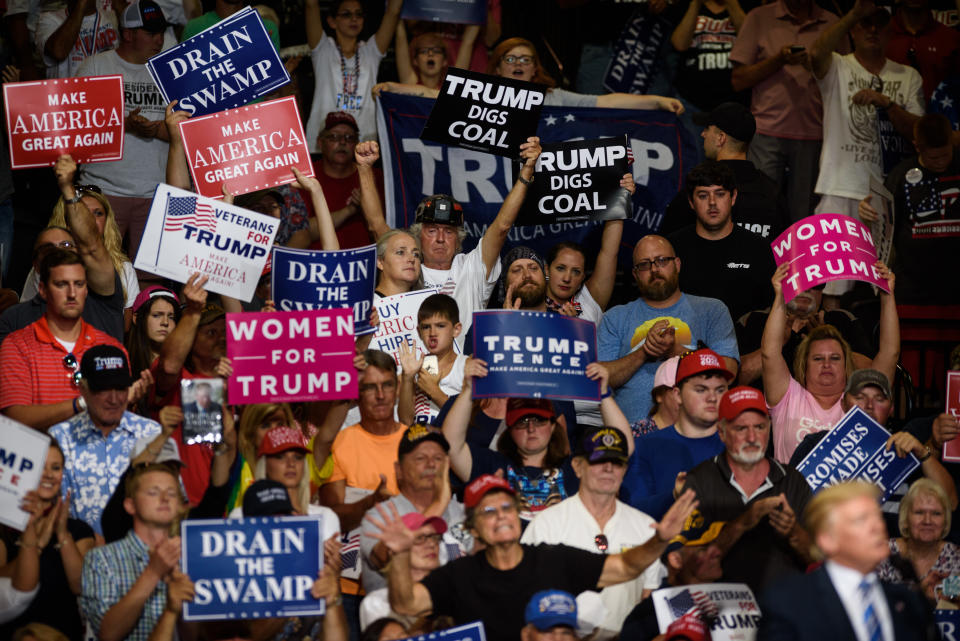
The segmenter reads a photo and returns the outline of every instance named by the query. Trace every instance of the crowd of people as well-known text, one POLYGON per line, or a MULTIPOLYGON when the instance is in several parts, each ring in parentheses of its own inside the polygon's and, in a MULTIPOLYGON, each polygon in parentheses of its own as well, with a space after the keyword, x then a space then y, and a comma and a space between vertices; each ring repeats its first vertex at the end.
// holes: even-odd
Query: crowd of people
MULTIPOLYGON (((467 26, 401 19, 405 0, 293 0, 255 5, 295 81, 270 96, 296 95, 316 176, 294 170, 287 185, 235 196, 224 186, 225 201, 279 219, 276 245, 329 251, 376 244, 376 301, 428 289, 415 317, 424 353, 406 341, 395 355, 371 348, 371 333, 355 338, 356 399, 238 405, 215 394, 234 373, 227 355, 226 313, 275 312, 267 268, 250 302, 208 292, 205 273, 179 284, 133 267, 157 184, 193 190, 179 125, 191 115, 164 101, 145 64, 150 57, 242 10, 243 0, 9 1, 4 18, 5 81, 122 75, 126 109, 123 160, 80 165, 64 153, 51 170, 10 172, 7 148, 0 153, 0 271, 26 279, 0 297, 0 413, 51 439, 39 486, 25 493, 26 527, 0 527, 0 638, 27 641, 224 639, 386 641, 482 620, 489 641, 703 639, 718 619, 703 603, 668 626, 653 603, 655 590, 720 582, 745 584, 759 600, 758 639, 937 639, 933 609, 960 607, 957 464, 943 460, 944 445, 960 436, 960 425, 942 397, 924 407, 904 407, 899 305, 960 305, 960 280, 949 277, 960 234, 960 134, 951 100, 960 101, 960 4, 902 0, 891 7, 806 0, 747 0, 486 2, 485 23, 467 26), (449 66, 547 86, 546 105, 667 111, 698 141, 698 158, 655 229, 635 243, 623 265, 624 220, 601 221, 598 246, 586 247, 559 236, 547 254, 509 242, 542 153, 536 135, 522 144, 514 183, 481 237, 468 239, 464 206, 447 194, 424 194, 408 229, 388 225, 377 129, 377 97, 388 91, 436 99, 449 66), (309 594, 325 602, 325 616, 182 621, 183 604, 196 598, 195 579, 181 569, 184 520, 307 515, 320 519, 325 553, 309 594), (599 388, 598 401, 478 396, 476 382, 490 375, 490 364, 472 354, 473 313, 488 308, 579 317, 596 325, 597 356, 583 374, 599 388), (794 221, 833 212, 876 226, 886 218, 871 183, 884 183, 893 204, 890 260, 872 265, 887 289, 837 279, 787 298, 788 263, 776 268, 770 243, 794 221), (920 464, 882 503, 877 486, 855 478, 815 493, 796 466, 854 406, 891 432, 885 451, 920 464), (649 94, 603 92, 602 71, 616 56, 619 32, 646 22, 652 41, 632 43, 655 61, 649 94), (570 78, 547 39, 548 25, 574 16, 578 31, 570 78), (14 222, 14 192, 30 196, 30 218, 49 221, 38 234, 14 222), (195 421, 219 423, 220 437, 213 444, 192 438, 195 421), (29 264, 10 264, 22 247, 32 247, 29 264)), ((628 171, 618 187, 632 195, 640 187, 628 171)), ((960 349, 955 349, 946 369, 960 369, 960 349)))

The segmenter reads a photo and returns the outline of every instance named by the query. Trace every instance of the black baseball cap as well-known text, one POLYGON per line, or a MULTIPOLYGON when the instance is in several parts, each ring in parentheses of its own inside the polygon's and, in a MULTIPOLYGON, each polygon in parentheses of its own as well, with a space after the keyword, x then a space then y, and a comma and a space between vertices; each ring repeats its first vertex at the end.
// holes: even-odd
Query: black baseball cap
POLYGON ((586 429, 579 440, 575 455, 585 457, 590 464, 608 461, 626 463, 629 457, 629 451, 624 434, 617 428, 605 426, 591 426, 586 429))
POLYGON ((733 102, 726 102, 719 105, 709 112, 701 112, 693 115, 692 119, 695 124, 704 127, 713 125, 734 138, 748 144, 752 139, 756 131, 756 121, 750 109, 739 103, 733 102))
POLYGON ((91 391, 98 391, 118 389, 127 389, 133 381, 126 352, 122 348, 111 345, 98 345, 87 350, 82 357, 80 371, 82 376, 91 391))
POLYGON ((251 484, 244 494, 242 509, 244 517, 257 516, 272 516, 289 515, 294 511, 286 488, 279 482, 267 479, 261 479, 251 484))
POLYGON ((411 452, 424 442, 431 441, 440 445, 446 453, 449 451, 449 444, 443 434, 437 429, 428 425, 418 423, 408 428, 404 433, 398 447, 398 459, 411 452))
POLYGON ((140 28, 152 33, 159 33, 167 29, 168 23, 160 6, 152 0, 134 0, 124 11, 121 18, 121 28, 128 28, 133 29, 140 28))

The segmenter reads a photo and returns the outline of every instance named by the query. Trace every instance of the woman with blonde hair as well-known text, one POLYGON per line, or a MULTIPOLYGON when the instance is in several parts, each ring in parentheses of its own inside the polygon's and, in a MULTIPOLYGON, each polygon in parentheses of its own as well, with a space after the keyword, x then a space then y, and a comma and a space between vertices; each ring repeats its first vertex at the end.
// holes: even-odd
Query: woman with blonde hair
MULTIPOLYGON (((100 188, 94 185, 76 185, 75 189, 82 194, 81 200, 87 207, 93 216, 115 269, 120 278, 124 294, 124 330, 128 332, 133 316, 132 308, 140 291, 138 279, 132 263, 122 249, 122 239, 115 215, 107 197, 102 194, 100 188)), ((32 268, 27 277, 21 297, 21 301, 31 300, 37 293, 39 285, 39 274, 32 268)), ((64 197, 61 196, 55 205, 47 226, 66 228, 64 197)))
POLYGON ((889 543, 891 556, 878 567, 879 578, 886 583, 917 583, 929 599, 936 600, 936 587, 945 578, 952 575, 960 575, 960 550, 952 543, 944 540, 951 527, 951 505, 946 493, 940 485, 927 478, 921 478, 914 482, 900 503, 899 518, 900 537, 891 538, 889 543))

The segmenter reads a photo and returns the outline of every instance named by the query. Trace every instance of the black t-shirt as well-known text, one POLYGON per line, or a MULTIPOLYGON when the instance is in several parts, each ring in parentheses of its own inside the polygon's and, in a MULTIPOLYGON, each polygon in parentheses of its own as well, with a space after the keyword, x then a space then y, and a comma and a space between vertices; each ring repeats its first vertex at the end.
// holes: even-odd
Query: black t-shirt
POLYGON ((518 641, 524 622, 524 610, 531 597, 540 590, 557 589, 576 595, 586 590, 596 590, 607 556, 562 545, 543 545, 523 545, 523 558, 517 567, 504 571, 493 568, 488 562, 484 552, 455 560, 432 571, 422 582, 429 592, 433 607, 433 614, 451 616, 458 625, 478 620, 483 620, 487 641, 518 641))
MULTIPOLYGON (((123 285, 118 274, 115 274, 114 293, 109 296, 102 296, 89 291, 84 306, 82 317, 84 321, 114 338, 122 344, 124 340, 124 321, 123 317, 124 303, 123 285)), ((0 343, 4 340, 9 333, 23 328, 40 319, 45 314, 46 302, 37 294, 33 299, 15 305, 5 310, 0 316, 0 343)))
MULTIPOLYGON (((721 103, 733 101, 749 106, 750 102, 750 91, 734 92, 731 83, 732 63, 727 59, 736 38, 736 31, 725 8, 715 13, 706 6, 701 4, 690 47, 681 53, 675 83, 678 93, 700 111, 709 111, 721 103)), ((686 12, 687 3, 676 3, 677 11, 686 12)))
MULTIPOLYGON (((39 589, 37 595, 25 611, 14 620, 0 626, 0 639, 10 639, 17 629, 30 622, 44 623, 60 631, 72 641, 82 641, 84 628, 78 607, 77 600, 70 587, 64 568, 60 551, 54 548, 55 540, 51 541, 40 554, 39 577, 39 589)), ((70 518, 67 522, 67 529, 75 541, 94 537, 94 533, 90 526, 82 521, 70 518)), ((4 541, 7 547, 8 560, 14 560, 22 548, 14 544, 21 533, 8 529, 4 534, 4 541)))
POLYGON ((898 303, 919 304, 960 304, 960 280, 953 276, 956 269, 955 255, 960 242, 960 199, 956 199, 956 192, 960 187, 960 153, 954 150, 952 162, 944 173, 935 173, 921 167, 917 157, 910 158, 897 165, 886 178, 886 187, 894 196, 894 254, 892 266, 896 276, 896 294, 898 303))
MULTIPOLYGON (((777 496, 782 493, 799 520, 812 495, 809 485, 796 469, 768 458, 770 468, 767 478, 773 485, 744 504, 740 492, 730 484, 731 470, 726 460, 726 455, 722 453, 694 467, 688 474, 686 488, 695 489, 699 502, 698 510, 706 523, 733 521, 755 502, 762 499, 777 496)), ((757 594, 769 582, 790 573, 802 572, 805 566, 804 562, 793 550, 786 539, 772 528, 768 519, 764 517, 758 525, 744 533, 723 558, 723 581, 744 582, 757 594)))
MULTIPOLYGON (((777 184, 761 172, 748 160, 727 159, 719 161, 733 170, 738 192, 737 199, 732 210, 732 217, 735 224, 756 234, 770 243, 788 227, 790 222, 784 198, 777 184)), ((659 228, 659 234, 666 236, 696 222, 695 214, 688 201, 685 189, 682 189, 670 203, 659 228)))
POLYGON ((707 240, 698 235, 694 226, 690 226, 670 235, 669 239, 681 261, 679 289, 688 294, 716 298, 725 303, 733 319, 737 319, 745 313, 768 304, 774 296, 770 279, 775 269, 772 251, 767 243, 756 235, 735 225, 729 235, 719 240, 707 240))

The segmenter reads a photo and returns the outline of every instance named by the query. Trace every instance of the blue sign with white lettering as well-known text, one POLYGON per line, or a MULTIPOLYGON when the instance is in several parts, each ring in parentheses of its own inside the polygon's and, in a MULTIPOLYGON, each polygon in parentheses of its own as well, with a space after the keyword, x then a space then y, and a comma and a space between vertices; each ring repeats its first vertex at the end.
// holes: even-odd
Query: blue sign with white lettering
POLYGON ((605 75, 603 86, 610 92, 645 94, 663 60, 658 54, 669 24, 662 16, 651 15, 644 9, 635 11, 627 23, 616 45, 605 75))
POLYGON ((898 487, 920 464, 912 453, 903 458, 898 457, 894 448, 886 449, 886 442, 891 436, 889 432, 858 407, 853 407, 841 420, 799 464, 796 469, 805 477, 813 492, 840 482, 850 480, 864 480, 876 484, 883 492, 882 500, 886 501, 898 487))
POLYGON ((407 638, 401 641, 486 641, 485 629, 481 620, 475 622, 427 634, 407 638))
POLYGON ((488 376, 475 379, 473 393, 475 398, 498 397, 546 398, 561 400, 600 400, 600 382, 586 378, 586 365, 597 360, 596 327, 593 322, 549 312, 531 312, 515 310, 486 310, 473 313, 473 355, 487 362, 488 376))
POLYGON ((254 100, 270 93, 289 82, 290 78, 257 11, 249 6, 183 42, 149 59, 147 68, 167 103, 178 99, 177 108, 198 116, 243 106, 254 100))
POLYGON ((481 25, 486 24, 487 0, 405 0, 400 18, 407 20, 420 20, 458 24, 476 24, 481 25))
POLYGON ((935 619, 940 632, 942 641, 960 641, 960 610, 936 609, 934 612, 935 619))
POLYGON ((370 245, 362 248, 334 251, 292 249, 278 246, 273 247, 271 280, 273 299, 279 311, 300 311, 304 310, 350 308, 354 310, 354 335, 361 335, 377 330, 370 323, 376 275, 376 245, 370 245))
POLYGON ((324 614, 324 601, 312 598, 311 589, 323 564, 323 545, 321 515, 308 516, 270 517, 239 519, 188 520, 181 523, 181 568, 194 581, 195 595, 193 601, 184 603, 184 620, 315 616, 324 614))
MULTIPOLYGON (((416 207, 423 196, 441 193, 450 194, 464 206, 465 251, 472 249, 494 219, 517 178, 511 160, 473 150, 430 143, 419 138, 433 104, 430 99, 383 92, 378 113, 380 148, 383 155, 387 220, 391 227, 406 227, 414 222, 416 207)), ((697 161, 694 139, 680 123, 675 114, 666 111, 560 107, 547 106, 542 109, 537 134, 545 142, 622 137, 626 134, 629 153, 633 161, 628 170, 632 171, 637 188, 624 226, 620 257, 621 265, 628 270, 632 264, 631 250, 641 237, 659 228, 666 207, 682 187, 683 177, 697 161)), ((517 245, 527 245, 544 256, 554 244, 563 240, 575 241, 587 246, 588 253, 599 250, 603 222, 584 220, 524 226, 514 225, 510 230, 503 252, 517 245)))

